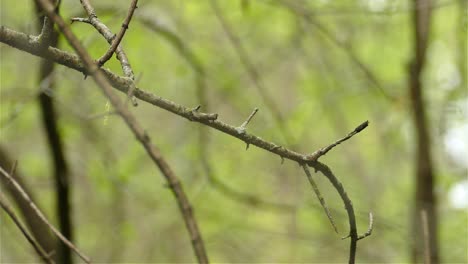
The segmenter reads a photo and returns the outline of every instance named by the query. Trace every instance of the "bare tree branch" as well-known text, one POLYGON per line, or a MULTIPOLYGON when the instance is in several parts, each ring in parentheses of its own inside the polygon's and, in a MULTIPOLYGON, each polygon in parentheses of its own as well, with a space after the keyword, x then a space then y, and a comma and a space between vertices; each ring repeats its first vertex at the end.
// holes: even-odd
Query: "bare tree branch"
POLYGON ((46 263, 48 263, 53 264, 54 262, 44 251, 40 245, 40 244, 36 242, 34 238, 28 233, 27 228, 23 225, 10 207, 6 202, 2 196, 0 194, 0 205, 3 209, 10 217, 15 224, 28 241, 33 247, 36 252, 42 260, 46 263))
POLYGON ((111 58, 113 54, 116 50, 124 36, 131 20, 134 12, 137 7, 138 0, 132 0, 131 6, 130 6, 126 17, 122 25, 121 29, 112 42, 111 46, 107 51, 102 57, 98 59, 98 65, 102 66, 103 65, 111 58))
MULTIPOLYGON (((56 250, 56 241, 48 229, 48 228, 29 205, 29 201, 25 199, 21 192, 12 185, 9 182, 6 178, 0 176, 0 181, 4 190, 8 192, 11 199, 15 203, 31 233, 40 245, 49 255, 56 250)), ((11 168, 10 173, 18 183, 23 188, 24 192, 28 193, 31 200, 35 202, 35 196, 24 180, 27 179, 16 167, 17 163, 12 161, 7 152, 1 145, 0 148, 0 167, 7 168, 11 168)), ((40 207, 39 204, 36 206, 40 207)))
POLYGON ((150 142, 150 138, 121 100, 113 91, 109 81, 72 32, 68 26, 59 15, 53 12, 53 6, 46 0, 37 0, 44 9, 49 17, 56 23, 71 46, 75 49, 84 63, 90 74, 114 107, 143 146, 152 160, 157 165, 167 181, 177 201, 190 236, 193 247, 199 263, 208 263, 208 258, 205 249, 204 244, 195 219, 192 208, 184 191, 181 183, 161 154, 159 150, 150 142))
MULTIPOLYGON (((238 131, 238 127, 231 126, 215 118, 217 114, 199 112, 197 108, 188 108, 150 93, 144 91, 140 89, 136 89, 134 94, 137 98, 159 107, 192 121, 198 122, 230 135, 248 143, 280 156, 282 158, 298 162, 300 164, 306 164, 321 172, 328 178, 339 193, 345 204, 348 215, 350 226, 350 236, 351 238, 349 262, 354 264, 356 252, 356 245, 358 238, 354 213, 351 201, 344 190, 343 186, 336 177, 326 165, 310 158, 310 155, 302 154, 288 149, 282 146, 266 141, 261 138, 247 132, 241 133, 238 131)), ((50 48, 42 52, 36 49, 37 44, 31 40, 30 36, 2 27, 0 29, 0 41, 19 49, 23 50, 35 55, 47 57, 59 63, 84 73, 96 73, 92 70, 84 66, 77 56, 56 49, 50 48)), ((125 93, 133 85, 132 81, 124 77, 120 77, 105 69, 100 70, 107 78, 115 88, 125 93)))
MULTIPOLYGON (((217 115, 213 113, 204 113, 184 106, 138 88, 136 88, 134 95, 139 99, 192 121, 200 123, 237 138, 245 142, 263 149, 284 158, 301 163, 313 164, 315 161, 310 159, 310 155, 302 154, 271 142, 265 140, 255 135, 248 133, 239 133, 238 127, 232 126, 217 119, 217 115)), ((0 26, 0 41, 13 47, 41 57, 47 58, 65 66, 76 70, 86 74, 90 74, 90 70, 85 67, 83 63, 76 55, 51 47, 45 50, 41 50, 37 41, 35 41, 33 36, 28 35, 9 29, 4 26, 0 26)), ((107 78, 113 87, 125 94, 133 84, 132 80, 125 77, 121 77, 106 69, 100 69, 107 78)))
MULTIPOLYGON (((115 35, 111 31, 105 24, 100 21, 93 7, 88 0, 80 0, 81 3, 85 10, 88 15, 87 22, 90 24, 105 38, 108 43, 112 45, 115 35)), ((117 56, 117 58, 120 62, 124 75, 129 78, 133 80, 134 78, 134 73, 130 64, 128 58, 121 45, 119 44, 116 48, 115 52, 117 56)))
MULTIPOLYGON (((83 261, 87 263, 91 263, 90 258, 85 255, 71 242, 65 237, 51 224, 49 222, 42 212, 40 211, 30 198, 29 196, 18 183, 4 168, 0 167, 0 172, 3 176, 22 196, 28 203, 29 205, 44 224, 46 224, 51 231, 62 241, 76 253, 83 261)), ((52 7, 53 9, 53 5, 49 5, 52 7)))

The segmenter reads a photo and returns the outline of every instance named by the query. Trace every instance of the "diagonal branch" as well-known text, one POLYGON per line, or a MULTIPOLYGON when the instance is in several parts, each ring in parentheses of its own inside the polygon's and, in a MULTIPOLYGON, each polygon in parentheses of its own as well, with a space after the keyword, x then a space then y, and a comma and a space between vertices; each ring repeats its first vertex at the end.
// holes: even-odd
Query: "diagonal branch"
MULTIPOLYGON (((88 15, 86 22, 92 25, 106 40, 111 45, 115 37, 115 35, 111 31, 105 24, 101 22, 96 14, 95 10, 92 6, 88 0, 80 0, 81 4, 88 15)), ((129 78, 134 79, 134 74, 132 68, 130 64, 127 56, 122 47, 122 45, 118 45, 115 51, 117 58, 120 62, 123 71, 125 76, 129 78)), ((75 21, 73 18, 71 22, 75 21)))
POLYGON ((138 0, 132 0, 132 2, 127 14, 127 15, 121 27, 121 29, 112 42, 111 46, 107 51, 102 57, 98 59, 98 65, 102 66, 103 65, 111 58, 113 54, 116 50, 124 36, 128 28, 134 12, 137 7, 138 0))
POLYGON ((60 16, 53 12, 53 6, 46 0, 37 0, 46 12, 48 17, 56 23, 69 43, 79 55, 84 63, 85 67, 119 114, 133 133, 143 146, 150 157, 160 170, 166 179, 177 201, 191 239, 192 245, 199 263, 208 263, 208 258, 205 249, 204 244, 195 219, 192 208, 180 182, 177 177, 161 154, 159 149, 150 142, 150 138, 130 111, 126 108, 124 103, 120 99, 113 91, 108 79, 81 44, 76 36, 73 34, 68 26, 60 16))
POLYGON ((69 247, 86 263, 91 263, 90 258, 85 255, 71 242, 65 237, 51 224, 49 222, 41 211, 37 207, 32 201, 29 196, 12 176, 1 167, 0 168, 0 172, 3 176, 20 194, 28 203, 29 205, 41 220, 45 224, 46 224, 51 231, 64 243, 69 247))
MULTIPOLYGON (((238 127, 233 126, 214 118, 216 114, 193 111, 193 108, 189 108, 138 88, 136 88, 134 94, 136 98, 151 104, 194 122, 198 122, 250 144, 256 146, 283 158, 302 163, 312 164, 315 161, 309 159, 310 155, 305 155, 268 141, 247 132, 239 134, 238 127)), ((90 71, 76 55, 51 47, 45 50, 41 50, 40 45, 32 36, 9 29, 4 26, 0 26, 0 41, 13 47, 27 52, 37 56, 47 58, 65 66, 76 70, 85 74, 90 74, 90 71)), ((125 94, 133 85, 133 80, 128 78, 119 76, 106 69, 101 69, 101 71, 109 81, 113 87, 125 94)))
POLYGON ((53 264, 54 262, 44 251, 44 250, 40 245, 33 237, 33 236, 28 233, 27 228, 23 225, 15 214, 12 209, 6 202, 2 196, 0 194, 0 207, 7 213, 18 228, 32 246, 41 259, 46 263, 48 263, 53 264))
MULTIPOLYGON (((261 199, 261 198, 251 194, 234 189, 215 176, 210 164, 207 152, 209 148, 209 131, 205 131, 206 127, 200 126, 198 136, 198 146, 200 161, 205 174, 213 188, 232 200, 262 209, 271 210, 282 212, 293 212, 293 206, 285 203, 280 203, 261 199)), ((152 31, 159 34, 163 37, 177 50, 180 55, 190 66, 196 76, 195 82, 197 98, 205 109, 209 109, 209 102, 206 95, 206 71, 202 64, 189 47, 175 32, 166 27, 156 19, 147 15, 143 14, 136 19, 152 31)))

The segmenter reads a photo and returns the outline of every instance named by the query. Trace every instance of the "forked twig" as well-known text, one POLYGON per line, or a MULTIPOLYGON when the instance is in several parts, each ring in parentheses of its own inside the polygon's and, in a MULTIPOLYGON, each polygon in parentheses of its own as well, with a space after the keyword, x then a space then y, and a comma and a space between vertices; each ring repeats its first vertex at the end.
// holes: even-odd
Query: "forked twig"
POLYGON ((131 20, 135 10, 137 7, 138 0, 132 0, 131 6, 130 6, 126 17, 121 27, 121 29, 118 34, 114 38, 110 47, 107 51, 102 57, 98 59, 98 65, 101 66, 105 64, 112 56, 113 54, 116 50, 124 36, 129 27, 129 24, 131 20))

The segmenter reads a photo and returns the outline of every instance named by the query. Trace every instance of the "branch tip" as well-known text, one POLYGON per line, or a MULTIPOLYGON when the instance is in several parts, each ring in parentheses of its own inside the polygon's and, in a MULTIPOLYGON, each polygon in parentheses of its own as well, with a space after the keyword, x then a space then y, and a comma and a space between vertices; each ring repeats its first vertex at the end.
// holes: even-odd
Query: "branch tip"
POLYGON ((371 235, 373 230, 373 222, 374 224, 373 216, 372 212, 369 212, 369 226, 367 232, 362 235, 358 236, 357 240, 360 240, 371 235))
POLYGON ((368 126, 369 122, 370 121, 365 121, 357 127, 354 130, 344 137, 327 146, 320 149, 305 157, 305 159, 309 161, 309 162, 313 162, 317 161, 320 157, 324 155, 332 149, 338 145, 349 139, 366 128, 368 126))
POLYGON ((255 115, 258 111, 259 110, 256 106, 253 111, 249 116, 245 122, 239 127, 237 129, 239 133, 245 133, 246 129, 246 127, 250 122, 255 115))

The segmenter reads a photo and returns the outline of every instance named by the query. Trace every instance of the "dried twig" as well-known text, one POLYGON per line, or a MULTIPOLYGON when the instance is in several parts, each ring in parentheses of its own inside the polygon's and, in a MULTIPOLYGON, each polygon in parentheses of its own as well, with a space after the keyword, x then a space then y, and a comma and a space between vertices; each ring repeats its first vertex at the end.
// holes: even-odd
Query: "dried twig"
POLYGON ((85 65, 84 66, 107 97, 116 110, 126 123, 137 139, 143 146, 152 160, 158 167, 166 179, 177 201, 191 239, 194 251, 200 263, 208 263, 208 259, 198 226, 194 216, 192 208, 180 182, 160 152, 158 148, 151 143, 149 137, 133 115, 125 106, 118 96, 112 91, 112 87, 105 75, 83 47, 75 35, 73 34, 68 26, 60 16, 54 13, 51 4, 46 0, 38 0, 38 1, 51 19, 56 23, 69 43, 75 50, 85 65))
MULTIPOLYGON (((100 21, 94 9, 88 0, 80 0, 81 4, 88 15, 87 21, 84 19, 79 19, 75 18, 71 21, 85 21, 90 24, 106 39, 108 43, 112 45, 115 35, 111 31, 105 24, 100 21)), ((134 79, 134 74, 131 66, 129 62, 128 58, 123 49, 121 44, 116 47, 115 52, 120 63, 125 76, 129 78, 134 79)))
MULTIPOLYGON (((115 36, 107 26, 99 20, 96 13, 94 9, 88 0, 80 0, 81 4, 88 15, 88 19, 78 18, 72 18, 72 22, 77 21, 82 21, 92 25, 106 40, 109 44, 113 45, 115 36)), ((124 75, 132 80, 132 84, 131 88, 127 91, 127 96, 131 99, 134 106, 138 104, 136 100, 133 96, 133 92, 135 88, 135 83, 133 82, 135 78, 133 70, 130 64, 127 56, 119 42, 115 49, 116 56, 120 63, 123 71, 124 75)), ((125 20, 129 23, 137 4, 135 0, 133 0, 132 4, 125 20), (135 6, 135 8, 131 7, 135 6)), ((122 39, 123 38, 124 31, 121 35, 122 39)), ((119 36, 122 31, 119 32, 119 36)))
MULTIPOLYGON (((0 172, 6 179, 21 195, 28 203, 29 205, 41 220, 45 224, 46 224, 53 233, 64 243, 71 249, 86 263, 91 263, 90 258, 85 255, 71 242, 65 237, 51 224, 49 222, 41 211, 37 207, 32 201, 27 193, 23 189, 16 181, 12 176, 1 167, 0 168, 0 172)), ((50 4, 51 8, 53 6, 50 4)))
MULTIPOLYGON (((243 133, 239 133, 237 127, 224 123, 218 119, 206 118, 207 115, 214 115, 216 114, 204 113, 199 112, 137 88, 134 95, 141 100, 149 103, 192 121, 195 121, 237 138, 249 144, 253 145, 280 156, 283 159, 288 159, 302 164, 304 163, 323 173, 332 183, 339 193, 345 204, 348 215, 350 226, 350 235, 351 239, 349 263, 354 263, 356 251, 357 233, 354 212, 351 202, 342 185, 326 165, 315 160, 308 160, 309 156, 291 150, 263 139, 247 132, 243 133)), ((14 47, 25 51, 35 55, 48 58, 68 67, 84 73, 92 73, 92 70, 84 66, 80 59, 75 55, 56 49, 50 47, 45 51, 39 49, 39 43, 31 40, 31 36, 0 26, 0 41, 14 47)), ((102 72, 116 89, 122 92, 126 93, 133 85, 132 81, 127 78, 118 76, 106 69, 101 69, 100 73, 102 72)))
MULTIPOLYGON (((205 113, 197 111, 192 111, 193 109, 174 102, 138 88, 136 88, 134 95, 139 99, 194 122, 198 122, 205 125, 213 128, 219 131, 237 138, 245 142, 263 149, 284 158, 301 163, 313 164, 315 162, 308 159, 309 155, 302 154, 271 142, 265 140, 255 135, 248 133, 239 133, 238 127, 233 126, 214 118, 218 116, 214 113, 205 113)), ((51 47, 44 51, 40 50, 38 41, 31 41, 32 36, 9 29, 4 26, 0 26, 0 41, 13 47, 41 57, 47 58, 67 67, 86 74, 90 74, 90 70, 84 66, 82 61, 76 55, 51 47)), ((121 92, 126 93, 133 85, 132 81, 125 77, 121 77, 106 69, 101 69, 102 72, 110 82, 113 87, 121 92)))
POLYGON ((238 127, 239 132, 242 133, 246 132, 246 127, 250 122, 255 115, 258 111, 258 108, 255 108, 246 120, 245 123, 244 121, 240 127, 238 127))
MULTIPOLYGON (((260 197, 234 189, 215 176, 212 170, 208 158, 209 138, 209 133, 202 125, 199 129, 199 141, 198 143, 199 155, 204 173, 208 178, 210 184, 223 195, 235 201, 262 209, 284 212, 293 212, 294 206, 284 203, 279 203, 262 199, 260 197)), ((166 39, 179 53, 187 62, 193 70, 196 75, 195 86, 196 84, 197 97, 199 101, 205 108, 209 108, 209 103, 206 97, 206 76, 205 69, 200 61, 185 42, 173 31, 166 27, 155 18, 143 14, 136 19, 154 32, 158 33, 166 39)), ((199 104, 194 110, 198 111, 202 107, 199 104)))
POLYGON ((116 50, 126 32, 128 28, 134 12, 137 7, 138 0, 132 0, 131 6, 130 6, 126 17, 119 32, 115 37, 110 47, 107 51, 102 57, 98 59, 98 65, 101 66, 105 64, 112 56, 112 55, 116 50))
POLYGON ((357 127, 351 132, 346 136, 340 139, 326 147, 320 149, 309 155, 308 154, 308 159, 311 161, 315 161, 319 159, 319 158, 338 145, 354 136, 356 134, 360 132, 368 126, 369 122, 365 121, 357 127))
POLYGON ((46 254, 42 248, 28 232, 26 227, 22 224, 18 218, 10 207, 6 202, 2 196, 0 194, 0 205, 7 214, 8 214, 15 224, 17 226, 28 241, 33 247, 36 252, 39 256, 44 262, 52 264, 54 262, 50 257, 48 254, 46 254))

